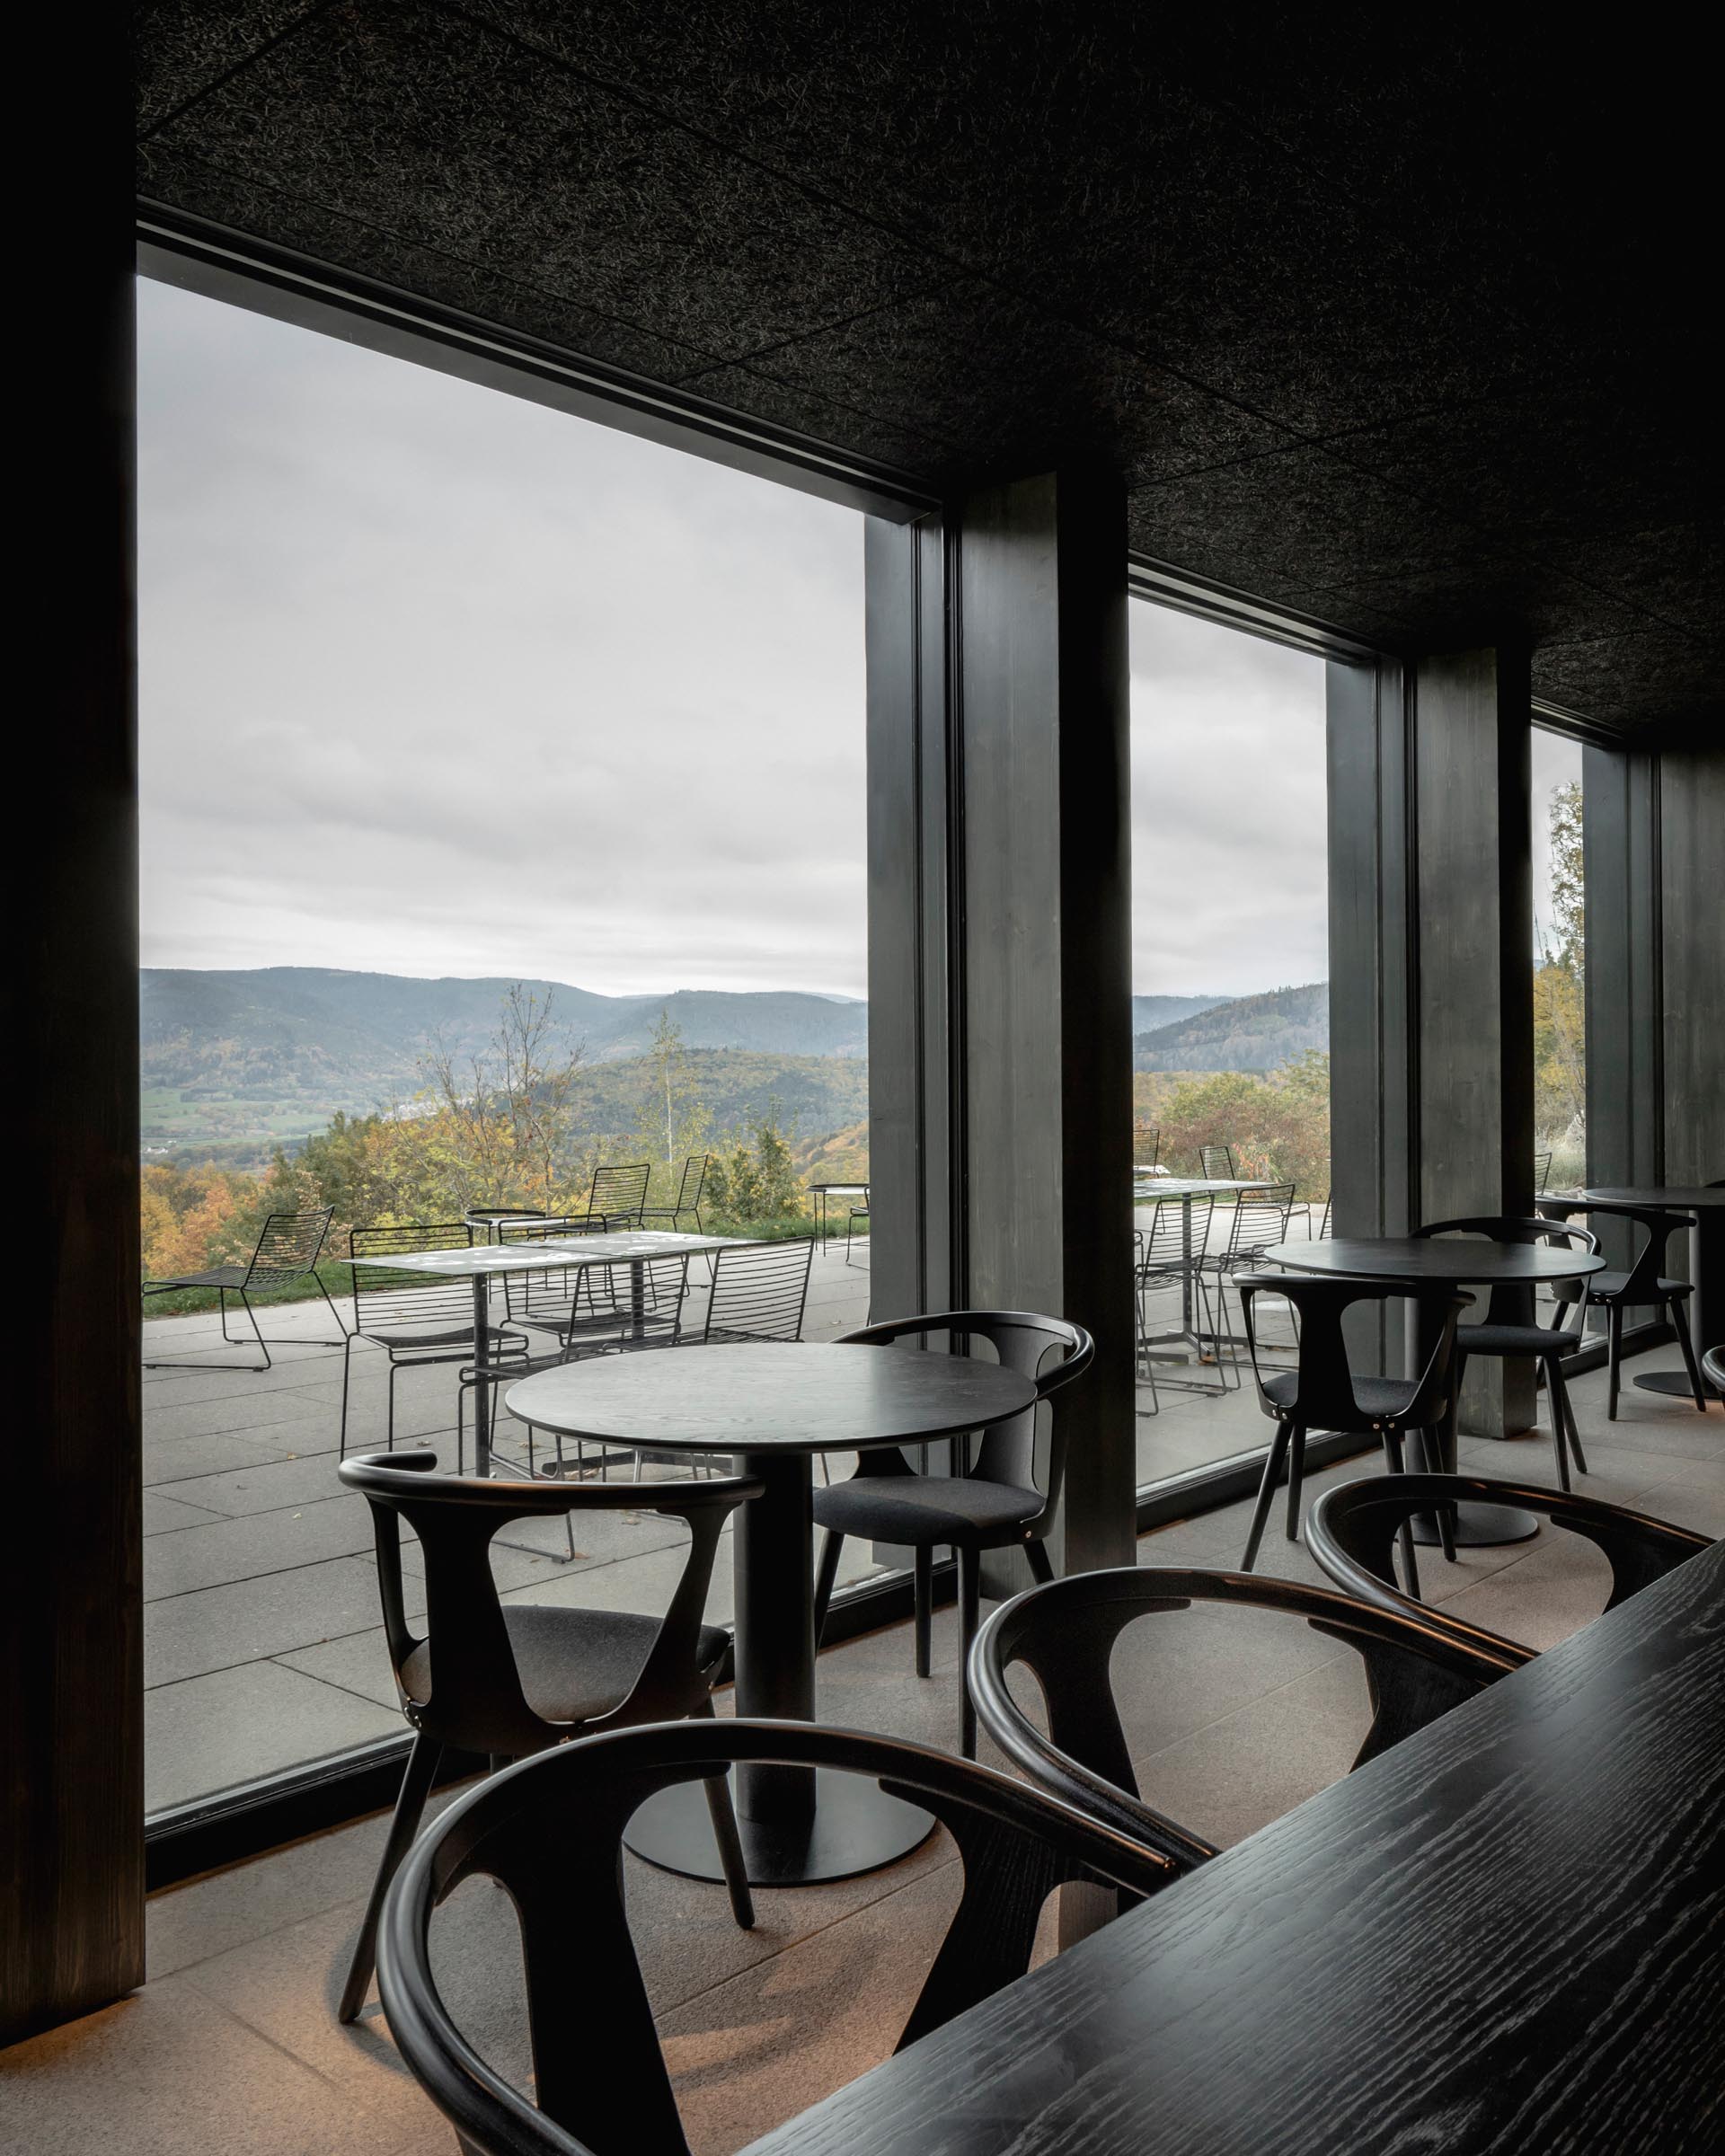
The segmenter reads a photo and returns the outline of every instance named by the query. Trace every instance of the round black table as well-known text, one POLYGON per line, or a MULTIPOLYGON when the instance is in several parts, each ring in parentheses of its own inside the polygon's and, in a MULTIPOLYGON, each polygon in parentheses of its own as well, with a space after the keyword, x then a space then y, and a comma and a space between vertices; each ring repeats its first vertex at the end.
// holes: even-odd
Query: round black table
MULTIPOLYGON (((1604 1260, 1588 1253, 1542 1244, 1508 1244, 1473 1237, 1340 1238, 1312 1242, 1284 1242, 1264 1252, 1265 1262, 1300 1271, 1366 1280, 1416 1289, 1535 1284, 1577 1278, 1603 1268, 1604 1260)), ((1538 1532, 1537 1519, 1518 1508, 1466 1504, 1456 1507, 1453 1539, 1463 1546, 1491 1546, 1529 1539, 1538 1532)), ((1455 1472, 1455 1429, 1453 1416, 1443 1435, 1443 1471, 1455 1472)), ((1412 1527, 1416 1541, 1434 1545, 1438 1540, 1436 1522, 1416 1517, 1412 1527)), ((1433 1342, 1421 1336, 1410 1354, 1411 1374, 1422 1365, 1433 1342)))
MULTIPOLYGON (((815 1655, 811 1556, 813 1455, 930 1441, 984 1428, 1020 1414, 1036 1397, 1031 1380, 997 1365, 968 1357, 863 1345, 764 1343, 656 1350, 570 1364, 517 1382, 506 1396, 513 1413, 542 1428, 658 1454, 735 1454, 741 1471, 766 1485, 763 1496, 739 1508, 734 1540, 737 1710, 741 1716, 815 1720, 815 1655)), ((930 1815, 854 1777, 753 1763, 738 1769, 737 1815, 751 1883, 771 1887, 843 1878, 879 1868, 914 1849, 933 1829, 930 1815)), ((702 1789, 695 1782, 664 1790, 640 1808, 625 1835, 629 1848, 662 1868, 704 1879, 722 1877, 702 1789)))
MULTIPOLYGON (((1577 1198, 1693 1213, 1697 1224, 1691 1233, 1691 1280, 1694 1287, 1687 1308, 1696 1357, 1725 1340, 1725 1188, 1712 1186, 1589 1186, 1579 1191, 1577 1198)), ((1664 1395, 1693 1398, 1688 1373, 1681 1369, 1646 1373, 1632 1379, 1638 1388, 1664 1395)), ((1703 1397, 1725 1400, 1725 1393, 1703 1376, 1703 1397)))

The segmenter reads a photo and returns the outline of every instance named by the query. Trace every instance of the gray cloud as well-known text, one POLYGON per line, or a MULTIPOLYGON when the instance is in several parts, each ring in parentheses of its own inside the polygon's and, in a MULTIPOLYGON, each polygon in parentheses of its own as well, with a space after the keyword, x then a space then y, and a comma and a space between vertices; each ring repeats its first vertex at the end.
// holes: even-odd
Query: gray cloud
MULTIPOLYGON (((149 282, 140 284, 140 603, 145 960, 197 966, 308 963, 430 973, 548 975, 612 993, 696 985, 864 992, 862 524, 854 514, 518 400, 149 282)), ((1318 661, 1138 605, 1132 611, 1135 985, 1141 991, 1244 991, 1324 975, 1322 667, 1318 661)))

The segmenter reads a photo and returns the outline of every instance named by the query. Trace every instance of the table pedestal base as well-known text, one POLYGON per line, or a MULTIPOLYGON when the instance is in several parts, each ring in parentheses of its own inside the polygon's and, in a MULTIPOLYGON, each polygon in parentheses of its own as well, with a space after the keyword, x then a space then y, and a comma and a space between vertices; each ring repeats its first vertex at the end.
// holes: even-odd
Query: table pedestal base
MULTIPOLYGON (((1537 1517, 1518 1508, 1468 1502, 1455 1508, 1454 1542, 1457 1547, 1483 1547, 1506 1545, 1533 1538, 1540 1531, 1537 1517)), ((1411 1524, 1414 1542, 1423 1546, 1438 1546, 1440 1537, 1432 1516, 1415 1515, 1411 1524)))
MULTIPOLYGON (((932 1815, 886 1793, 867 1778, 818 1769, 813 1816, 788 1825, 753 1822, 739 1810, 738 1822, 749 1882, 756 1887, 781 1887, 839 1880, 883 1868, 916 1849, 934 1829, 932 1815)), ((698 1781, 669 1787, 641 1805, 625 1830, 624 1845, 650 1863, 683 1876, 717 1881, 722 1878, 703 1785, 698 1781)))
MULTIPOLYGON (((1649 1373, 1635 1376, 1632 1382, 1640 1389, 1663 1395, 1688 1399, 1693 1402, 1694 1395, 1690 1379, 1684 1370, 1649 1373)), ((1725 1394, 1703 1376, 1702 1391, 1703 1401, 1725 1401, 1725 1394)))

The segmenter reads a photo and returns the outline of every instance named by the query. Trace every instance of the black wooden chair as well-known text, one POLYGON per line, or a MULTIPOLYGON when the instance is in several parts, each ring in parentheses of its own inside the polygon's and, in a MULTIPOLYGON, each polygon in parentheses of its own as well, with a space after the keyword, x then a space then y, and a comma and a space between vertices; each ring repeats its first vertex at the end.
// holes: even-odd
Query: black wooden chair
POLYGON ((1307 1542, 1312 1556, 1339 1588, 1388 1613, 1419 1615, 1488 1650, 1518 1645, 1465 1622, 1443 1605, 1429 1612, 1396 1586, 1391 1556, 1392 1542, 1413 1513, 1446 1514, 1460 1502, 1510 1507, 1542 1515, 1553 1525, 1597 1544, 1610 1563, 1613 1582, 1606 1610, 1712 1545, 1708 1537, 1665 1521, 1581 1495, 1473 1477, 1440 1475, 1411 1475, 1340 1484, 1324 1491, 1313 1507, 1307 1542))
POLYGON ((226 1329, 227 1294, 235 1294, 251 1324, 263 1362, 254 1365, 216 1365, 205 1361, 151 1361, 144 1365, 150 1369, 208 1369, 230 1366, 261 1373, 273 1365, 249 1295, 287 1287, 309 1278, 343 1334, 341 1319, 315 1268, 332 1215, 332 1207, 302 1213, 269 1215, 250 1259, 245 1264, 225 1265, 169 1278, 146 1280, 142 1291, 144 1296, 195 1288, 217 1290, 222 1337, 227 1345, 244 1346, 243 1335, 233 1339, 226 1329))
MULTIPOLYGON (((1570 1489, 1570 1456, 1578 1472, 1588 1472, 1575 1418, 1562 1373, 1561 1357, 1581 1345, 1580 1332, 1537 1323, 1533 1284, 1500 1283, 1492 1286, 1482 1321, 1459 1324, 1456 1336, 1456 1389, 1459 1393, 1467 1357, 1530 1356, 1542 1365, 1550 1408, 1553 1459, 1560 1488, 1570 1489)), ((1465 1233, 1484 1236, 1494 1241, 1528 1245, 1567 1241, 1589 1255, 1597 1251, 1597 1241, 1588 1231, 1550 1219, 1481 1216, 1429 1223, 1412 1231, 1420 1239, 1465 1233)))
MULTIPOLYGON (((396 1378, 402 1370, 458 1363, 473 1356, 475 1340, 473 1279, 466 1277, 435 1277, 415 1270, 355 1265, 352 1269, 353 1324, 344 1347, 339 1456, 346 1456, 352 1350, 361 1342, 383 1349, 387 1358, 386 1445, 393 1452, 396 1378)), ((349 1251, 351 1258, 391 1257, 473 1247, 473 1228, 467 1221, 351 1229, 349 1251)), ((524 1374, 527 1343, 520 1332, 505 1323, 492 1332, 493 1360, 514 1374, 524 1374)))
MULTIPOLYGON (((384 1853, 355 1948, 339 2010, 344 2023, 358 2016, 370 1980, 377 1924, 386 1889, 413 1840, 445 1745, 512 1762, 591 1731, 712 1714, 711 1693, 729 1658, 730 1634, 702 1621, 715 1555, 726 1518, 763 1487, 744 1478, 651 1487, 554 1484, 439 1476, 435 1453, 424 1449, 343 1462, 338 1472, 371 1504, 385 1635, 402 1709, 415 1733, 384 1853), (692 1536, 682 1575, 663 1619, 627 1612, 500 1603, 488 1557, 494 1534, 517 1518, 627 1507, 685 1519, 692 1536), (427 1614, 416 1631, 403 1600, 401 1524, 417 1535, 423 1559, 427 1614)), ((754 1916, 727 1783, 710 1780, 708 1800, 736 1920, 747 1929, 754 1916)), ((562 1953, 584 1956, 588 1945, 577 1932, 562 1941, 562 1953)))
MULTIPOLYGON (((890 1321, 843 1335, 845 1344, 891 1345, 945 1331, 957 1342, 986 1340, 1001 1364, 1034 1380, 1037 1399, 1022 1413, 983 1435, 973 1461, 955 1460, 959 1473, 940 1477, 918 1474, 897 1446, 863 1451, 853 1476, 814 1492, 813 1517, 825 1532, 815 1586, 816 1633, 819 1640, 845 1536, 911 1547, 914 1552, 915 1667, 919 1678, 930 1675, 933 1552, 938 1546, 952 1546, 958 1560, 961 1695, 961 1751, 968 1759, 975 1754, 975 1716, 961 1674, 978 1624, 982 1552, 1022 1546, 1037 1579, 1054 1577, 1044 1543, 1057 1505, 1063 1480, 1066 1443, 1058 1413, 1050 1409, 1045 1483, 1038 1485, 1039 1409, 1081 1374, 1094 1358, 1094 1342, 1084 1328, 1058 1319, 1022 1312, 962 1311, 890 1321)), ((968 1449, 968 1440, 952 1440, 955 1449, 968 1449)))
MULTIPOLYGON (((1415 1434, 1432 1460, 1438 1459, 1438 1439, 1453 1414, 1455 1397, 1455 1334, 1458 1314, 1473 1301, 1469 1294, 1445 1290, 1421 1292, 1386 1283, 1278 1274, 1250 1276, 1237 1283, 1261 1408, 1278 1426, 1266 1462, 1241 1564, 1245 1573, 1253 1568, 1275 1489, 1286 1467, 1288 1482, 1286 1536, 1297 1542, 1305 1438, 1309 1429, 1378 1436, 1389 1470, 1399 1475, 1404 1468, 1402 1436, 1415 1434), (1403 1299, 1414 1306, 1436 1341, 1416 1381, 1353 1374, 1343 1334, 1343 1314, 1356 1303, 1403 1299), (1296 1367, 1264 1372, 1259 1368, 1253 1302, 1265 1293, 1292 1303, 1299 1325, 1296 1367)), ((1417 1594, 1417 1571, 1411 1526, 1403 1532, 1402 1546, 1406 1576, 1417 1594)), ((1453 1538, 1445 1522, 1445 1556, 1453 1556, 1453 1538)))
POLYGON ((1556 1288, 1559 1324, 1570 1301, 1581 1301, 1583 1320, 1587 1307, 1598 1305, 1606 1311, 1608 1333, 1608 1419, 1616 1420, 1620 1388, 1623 1312, 1634 1306, 1656 1307, 1676 1335, 1698 1411, 1704 1412, 1708 1401, 1683 1308, 1694 1292, 1690 1282, 1663 1277, 1660 1270, 1671 1233, 1696 1226, 1695 1215, 1677 1210, 1641 1206, 1618 1201, 1559 1199, 1536 1200, 1539 1214, 1557 1222, 1597 1215, 1626 1220, 1645 1237, 1626 1271, 1606 1269, 1556 1288))
POLYGON ((1725 1345, 1705 1350, 1701 1358, 1701 1366, 1703 1375, 1711 1385, 1718 1391, 1725 1392, 1725 1345))
POLYGON ((681 1232, 686 1216, 694 1218, 695 1233, 704 1232, 700 1206, 712 1156, 704 1152, 684 1159, 674 1205, 661 1207, 644 1206, 639 1217, 640 1225, 654 1224, 672 1232, 681 1232))
POLYGON ((664 1787, 717 1777, 733 1763, 777 1763, 863 1777, 933 1814, 956 1842, 962 1868, 961 1895, 896 2046, 904 2051, 1026 1972, 1046 1896, 1066 1882, 1097 1882, 1143 1898, 1179 1876, 1170 1860, 1005 1775, 934 1750, 876 1735, 808 1724, 724 1719, 641 1728, 566 1745, 491 1779, 446 1810, 414 1847, 389 1894, 379 1945, 379 1983, 390 2030, 409 2067, 470 2150, 499 2156, 687 2156, 688 2147, 628 1925, 619 1846, 625 1824, 642 1802, 664 1787), (432 1913, 458 1885, 475 1875, 500 1880, 519 1913, 535 2104, 477 2054, 440 1997, 429 1947, 432 1913))
MULTIPOLYGON (((1219 1571, 1129 1566, 1082 1573, 1028 1590, 995 1612, 978 1632, 968 1674, 982 1727, 1032 1784, 1189 1868, 1216 1853, 1215 1847, 1143 1802, 1109 1677, 1119 1636, 1135 1620, 1205 1604, 1244 1607, 1288 1615, 1350 1647, 1363 1661, 1373 1719, 1353 1765, 1360 1765, 1532 1657, 1526 1649, 1464 1644, 1424 1618, 1302 1583, 1219 1571), (1042 1695, 1048 1724, 1046 1733, 1011 1693, 1008 1671, 1020 1662, 1031 1669, 1042 1695)), ((1140 1650, 1154 1657, 1157 1630, 1152 1627, 1140 1650)))

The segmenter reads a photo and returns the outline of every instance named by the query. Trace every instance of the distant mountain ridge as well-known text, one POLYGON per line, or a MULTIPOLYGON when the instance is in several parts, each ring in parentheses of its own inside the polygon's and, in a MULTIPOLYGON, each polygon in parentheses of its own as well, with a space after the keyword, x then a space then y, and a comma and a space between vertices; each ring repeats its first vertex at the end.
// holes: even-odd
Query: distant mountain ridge
POLYGON ((1214 1003, 1193 1015, 1134 1035, 1133 1068, 1138 1071, 1248 1071, 1273 1069, 1311 1049, 1329 1049, 1329 993, 1327 982, 1316 982, 1214 1003))

